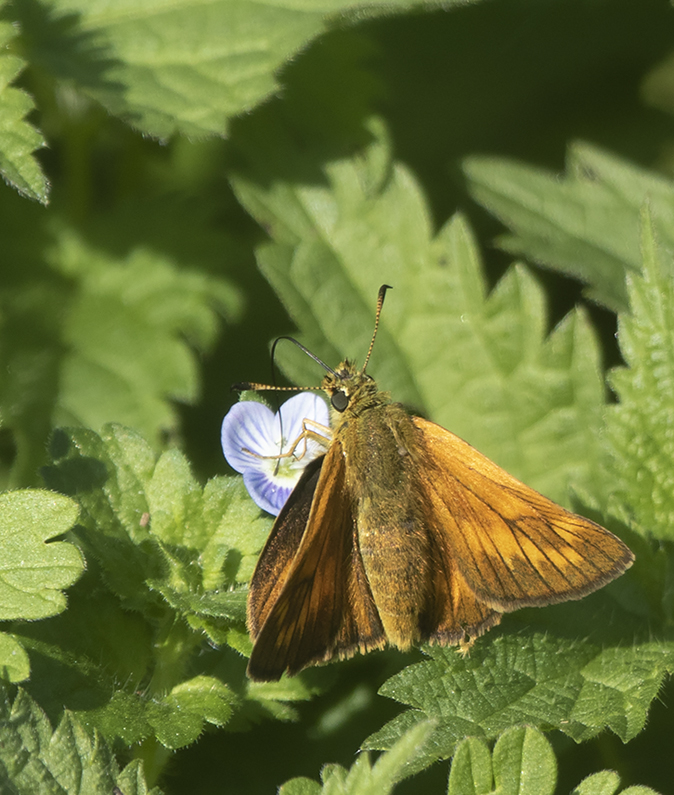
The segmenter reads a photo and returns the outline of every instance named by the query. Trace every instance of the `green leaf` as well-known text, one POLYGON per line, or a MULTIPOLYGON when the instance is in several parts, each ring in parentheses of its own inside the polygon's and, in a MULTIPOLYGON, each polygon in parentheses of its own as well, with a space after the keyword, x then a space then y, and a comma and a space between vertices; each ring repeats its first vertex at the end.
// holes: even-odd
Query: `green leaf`
POLYGON ((70 592, 68 610, 57 617, 44 622, 14 623, 10 628, 31 656, 32 677, 24 686, 47 712, 54 723, 59 720, 64 708, 71 709, 82 723, 91 729, 96 728, 110 741, 120 736, 127 745, 139 741, 152 733, 144 713, 146 704, 155 697, 147 689, 152 667, 161 657, 153 643, 155 629, 138 614, 121 608, 118 600, 104 590, 98 577, 94 578, 95 561, 91 561, 86 574, 70 592))
POLYGON ((51 441, 56 463, 45 469, 45 479, 53 488, 78 497, 82 508, 81 524, 85 531, 82 537, 87 549, 98 559, 109 587, 131 606, 143 609, 147 602, 155 605, 157 590, 165 596, 173 608, 204 617, 220 617, 241 622, 244 613, 241 594, 230 589, 249 578, 255 558, 266 538, 270 523, 248 497, 241 478, 215 478, 203 490, 195 481, 183 455, 176 451, 168 451, 158 457, 140 435, 128 429, 112 425, 100 436, 86 429, 58 432, 51 441))
MULTIPOLYGON (((46 716, 24 691, 20 690, 12 704, 3 693, 0 699, 0 790, 31 795, 110 795, 115 785, 123 789, 124 795, 146 795, 149 791, 145 783, 141 767, 134 761, 122 773, 106 743, 95 733, 86 732, 72 714, 66 713, 53 733, 46 716)), ((156 787, 149 795, 162 795, 156 787)))
POLYGON ((119 792, 113 795, 146 795, 162 795, 161 791, 158 787, 148 788, 143 770, 142 760, 133 760, 117 775, 117 784, 119 792))
MULTIPOLYGON (((533 795, 553 795, 557 779, 557 763, 552 747, 544 735, 535 729, 523 726, 510 728, 497 739, 492 755, 487 744, 483 739, 468 737, 459 744, 453 759, 449 775, 448 795, 533 795)), ((605 770, 587 777, 573 791, 570 795, 616 795, 620 785, 620 777, 613 771, 605 770)), ((623 795, 657 795, 653 789, 636 785, 623 791, 623 795)))
POLYGON ((617 772, 606 770, 587 777, 573 790, 572 795, 614 795, 619 788, 620 782, 620 778, 617 772))
MULTIPOLYGON (((148 509, 152 518, 152 531, 154 536, 161 540, 165 550, 172 543, 199 550, 199 575, 204 589, 210 591, 223 585, 223 565, 229 571, 229 583, 247 583, 252 575, 259 551, 266 540, 271 522, 262 518, 259 511, 252 503, 240 478, 213 478, 202 490, 194 480, 183 456, 175 450, 160 456, 151 480, 147 483, 148 509), (231 554, 234 549, 238 551, 236 559, 231 554)), ((224 607, 223 595, 212 594, 210 609, 214 609, 217 600, 224 607)))
POLYGON ((494 775, 496 786, 504 795, 552 795, 555 788, 557 767, 554 753, 550 745, 541 733, 529 727, 521 727, 508 730, 498 739, 493 752, 494 775))
POLYGON ((66 542, 45 543, 71 529, 78 516, 78 507, 74 501, 57 494, 36 490, 23 490, 0 495, 0 619, 5 620, 20 618, 34 620, 54 615, 65 609, 66 598, 62 591, 78 579, 84 568, 81 554, 77 548, 66 542))
POLYGON ((131 608, 142 609, 147 595, 146 580, 162 570, 162 558, 157 545, 153 543, 148 525, 150 517, 144 487, 151 477, 157 458, 149 445, 139 434, 118 426, 111 426, 102 437, 87 429, 76 429, 69 432, 59 430, 53 436, 51 446, 54 463, 42 471, 48 487, 77 497, 82 509, 80 534, 87 556, 99 560, 107 586, 131 608))
MULTIPOLYGON (((582 781, 573 791, 570 795, 615 795, 618 791, 620 787, 620 777, 613 771, 606 770, 589 776, 582 781)), ((622 795, 658 795, 657 791, 645 786, 635 785, 620 791, 622 795)))
POLYGON ((147 716, 148 721, 153 727, 157 738, 165 747, 173 749, 180 748, 193 743, 202 732, 204 723, 221 726, 227 723, 232 714, 233 694, 227 686, 213 677, 199 676, 183 682, 173 688, 171 692, 160 701, 149 705, 147 716))
POLYGON ((674 440, 669 429, 674 411, 674 277, 662 264, 649 213, 644 213, 642 243, 643 275, 628 277, 628 289, 631 311, 619 317, 618 339, 627 367, 614 370, 611 374, 611 384, 619 399, 619 404, 609 407, 607 418, 607 438, 612 459, 609 477, 613 496, 642 531, 655 538, 674 540, 674 495, 671 482, 671 473, 674 466, 674 440))
POLYGON ((409 730, 387 753, 380 756, 373 766, 367 754, 362 754, 348 771, 338 765, 326 765, 323 769, 321 775, 323 786, 319 787, 315 782, 305 778, 293 779, 282 786, 279 791, 279 795, 314 795, 321 792, 327 795, 387 795, 392 792, 397 781, 407 776, 407 767, 423 747, 432 732, 432 723, 423 723, 409 730))
POLYGON ((303 777, 297 777, 287 782, 279 788, 279 795, 319 795, 323 790, 320 784, 314 780, 303 777))
POLYGON ((55 414, 56 424, 78 423, 98 431, 106 422, 117 421, 133 427, 153 440, 164 429, 176 426, 175 410, 167 398, 193 403, 199 395, 195 355, 185 340, 200 348, 208 348, 215 338, 218 323, 216 309, 231 315, 237 308, 236 293, 224 283, 196 272, 181 271, 170 261, 155 252, 138 248, 122 261, 91 249, 72 233, 64 229, 51 256, 54 269, 68 277, 77 279, 79 288, 71 303, 63 331, 63 341, 70 351, 61 364, 61 388, 55 414))
POLYGON ((364 749, 388 749, 407 729, 423 720, 432 719, 438 724, 425 752, 415 759, 419 770, 438 759, 452 756, 459 742, 466 737, 490 739, 512 726, 526 724, 547 729, 555 727, 579 742, 594 736, 605 727, 611 728, 625 742, 634 737, 644 726, 649 705, 674 663, 674 648, 664 644, 643 644, 628 648, 602 648, 592 644, 535 634, 531 635, 511 635, 478 640, 465 659, 454 649, 428 648, 433 661, 410 666, 386 682, 379 692, 412 707, 366 740, 364 749))
MULTIPOLYGON (((597 435, 602 421, 603 392, 596 343, 585 316, 574 311, 549 336, 542 290, 523 267, 512 268, 489 295, 471 232, 462 217, 455 217, 433 238, 428 210, 413 177, 406 169, 389 161, 389 146, 379 124, 371 124, 375 142, 358 157, 331 162, 326 168, 326 184, 275 181, 270 187, 256 184, 250 176, 236 178, 235 189, 243 202, 274 239, 258 251, 259 264, 302 331, 298 339, 332 367, 345 358, 364 358, 372 332, 375 300, 381 283, 394 285, 386 301, 369 370, 383 389, 461 436, 513 474, 557 501, 565 501, 569 480, 591 480, 599 459, 597 435)), ((277 351, 280 363, 297 384, 315 384, 318 376, 313 361, 288 346, 277 351)))
POLYGON ((207 350, 216 339, 220 313, 231 319, 239 310, 239 293, 222 280, 180 267, 172 258, 139 246, 119 256, 94 248, 64 224, 52 223, 47 236, 44 219, 16 212, 16 217, 0 215, 10 246, 7 254, 8 262, 24 264, 2 269, 0 365, 15 376, 0 383, 0 407, 6 427, 13 432, 18 447, 12 485, 32 484, 37 469, 44 463, 44 450, 50 430, 58 424, 78 424, 98 430, 107 422, 120 421, 138 429, 157 445, 177 429, 178 415, 174 401, 195 402, 200 392, 196 349, 207 350))
POLYGON ((24 681, 30 676, 30 663, 28 655, 19 642, 11 636, 4 633, 0 633, 0 678, 13 683, 24 681))
POLYGON ((22 59, 9 52, 12 42, 16 36, 16 31, 10 23, 0 20, 0 106, 2 110, 0 117, 0 172, 3 178, 25 196, 46 205, 48 201, 49 184, 33 152, 46 144, 39 132, 24 119, 35 109, 34 101, 26 92, 10 85, 16 78, 26 65, 22 59))
POLYGON ((555 789, 557 770, 555 755, 549 743, 541 733, 529 727, 513 727, 502 734, 496 743, 493 753, 493 761, 487 744, 482 740, 475 738, 468 738, 459 744, 451 766, 448 789, 448 795, 489 795, 494 792, 504 795, 552 795, 555 789))
POLYGON ((652 69, 642 82, 640 93, 645 103, 671 114, 674 110, 674 93, 671 88, 674 81, 674 56, 670 54, 652 69))
POLYGON ((457 746, 451 766, 448 787, 448 795, 490 795, 493 790, 493 777, 491 753, 487 744, 483 739, 472 737, 467 737, 457 746))
POLYGON ((642 206, 648 203, 659 232, 670 247, 674 245, 674 187, 671 181, 637 167, 587 144, 576 143, 569 148, 566 180, 534 167, 498 158, 472 157, 465 161, 464 167, 473 196, 511 229, 511 233, 500 237, 497 243, 507 251, 524 255, 535 261, 573 276, 588 284, 587 296, 615 310, 624 310, 628 303, 625 277, 640 270, 639 235, 639 213, 642 206))
MULTIPOLYGON (((73 81, 107 108, 149 134, 166 139, 178 131, 194 137, 227 133, 229 118, 249 110, 279 90, 278 70, 326 30, 344 23, 344 18, 381 15, 420 6, 411 0, 380 3, 360 3, 349 0, 325 0, 317 2, 259 4, 248 0, 217 0, 204 4, 189 0, 175 0, 169 6, 157 0, 147 0, 129 16, 126 0, 50 0, 48 17, 26 14, 22 20, 35 50, 31 56, 56 76, 73 81)), ((463 5, 466 0, 454 0, 447 5, 463 5)))

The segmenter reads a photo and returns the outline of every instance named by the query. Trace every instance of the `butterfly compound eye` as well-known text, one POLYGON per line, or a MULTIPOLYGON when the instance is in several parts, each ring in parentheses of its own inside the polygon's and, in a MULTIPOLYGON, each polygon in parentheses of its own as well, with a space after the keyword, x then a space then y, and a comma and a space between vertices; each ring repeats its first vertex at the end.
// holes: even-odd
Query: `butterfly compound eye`
POLYGON ((339 412, 343 412, 347 407, 349 402, 349 398, 344 391, 339 390, 334 393, 331 397, 331 403, 334 409, 339 412))

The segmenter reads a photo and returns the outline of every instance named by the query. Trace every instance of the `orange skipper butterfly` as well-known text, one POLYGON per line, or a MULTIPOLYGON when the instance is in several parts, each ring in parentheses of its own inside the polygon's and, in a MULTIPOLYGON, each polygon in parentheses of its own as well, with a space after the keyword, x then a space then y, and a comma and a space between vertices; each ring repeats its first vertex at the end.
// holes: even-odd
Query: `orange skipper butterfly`
MULTIPOLYGON (((331 403, 330 429, 309 420, 287 455, 300 456, 309 439, 327 448, 325 454, 309 463, 276 520, 251 580, 247 611, 249 629, 254 645, 247 672, 251 680, 270 681, 318 663, 392 645, 404 651, 420 642, 468 648, 473 640, 500 622, 502 614, 522 607, 541 606, 584 597, 622 574, 635 560, 627 545, 606 529, 561 507, 512 477, 460 438, 432 422, 412 415, 378 389, 374 379, 366 373, 387 285, 379 293, 374 332, 364 366, 359 370, 347 359, 335 371, 318 361, 328 371, 321 384, 331 403)), ((261 384, 240 384, 239 389, 275 389, 261 384)))

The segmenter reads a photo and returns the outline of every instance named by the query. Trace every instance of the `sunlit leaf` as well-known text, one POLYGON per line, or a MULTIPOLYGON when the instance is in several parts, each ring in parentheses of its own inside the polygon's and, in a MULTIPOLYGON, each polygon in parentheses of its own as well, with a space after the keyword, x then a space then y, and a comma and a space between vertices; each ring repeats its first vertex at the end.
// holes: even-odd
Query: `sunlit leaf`
POLYGON ((35 110, 33 99, 23 90, 11 85, 27 63, 15 54, 9 52, 9 46, 17 32, 10 23, 0 20, 0 106, 3 110, 0 114, 0 172, 3 178, 21 193, 44 204, 48 202, 49 185, 41 167, 34 155, 34 151, 46 145, 42 135, 30 124, 26 121, 26 116, 35 110))

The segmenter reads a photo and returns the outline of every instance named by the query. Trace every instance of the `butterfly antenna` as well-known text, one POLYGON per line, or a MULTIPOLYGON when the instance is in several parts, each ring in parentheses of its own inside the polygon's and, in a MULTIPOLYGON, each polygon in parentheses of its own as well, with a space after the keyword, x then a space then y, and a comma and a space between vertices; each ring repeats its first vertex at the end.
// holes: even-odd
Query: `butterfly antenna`
MULTIPOLYGON (((232 390, 239 391, 249 390, 258 391, 290 391, 297 392, 301 391, 320 390, 321 386, 307 387, 292 387, 294 386, 281 387, 274 385, 268 385, 250 382, 240 382, 232 385, 232 390)), ((337 373, 297 340, 289 336, 280 336, 273 343, 271 352, 272 368, 273 366, 276 346, 282 340, 287 340, 293 343, 328 372, 337 377, 337 373)))
POLYGON ((379 327, 380 317, 384 301, 387 290, 392 289, 391 285, 384 284, 379 289, 376 309, 374 329, 369 349, 361 372, 365 373, 373 348, 378 329, 379 327))

